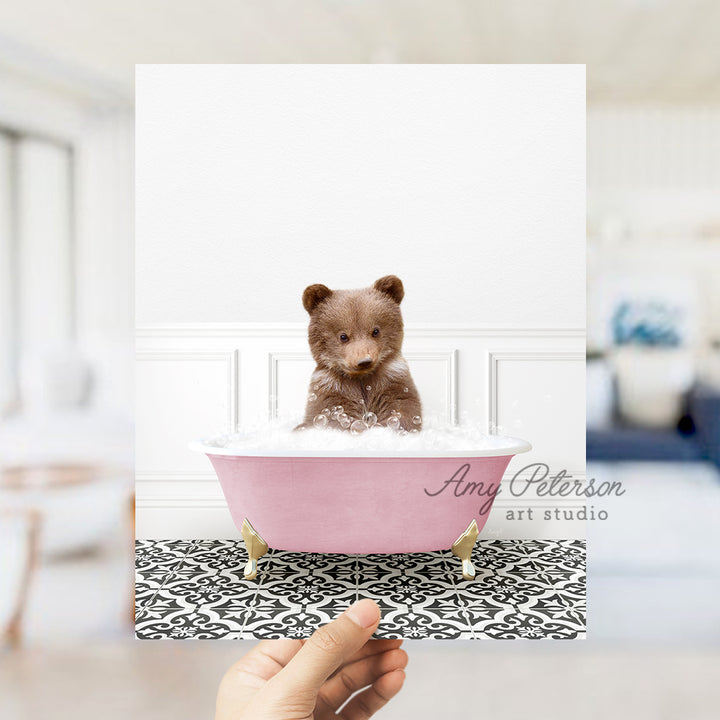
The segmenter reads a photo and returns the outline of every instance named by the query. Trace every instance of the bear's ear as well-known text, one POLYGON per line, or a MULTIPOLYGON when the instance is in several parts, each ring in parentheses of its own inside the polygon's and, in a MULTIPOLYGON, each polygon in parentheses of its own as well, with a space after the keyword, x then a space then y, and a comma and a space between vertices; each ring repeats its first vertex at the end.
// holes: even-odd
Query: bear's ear
POLYGON ((400 279, 393 275, 388 275, 377 280, 374 284, 374 288, 387 295, 393 299, 396 303, 400 304, 404 296, 404 290, 403 285, 400 279))
POLYGON ((333 291, 324 285, 320 284, 313 284, 304 290, 302 298, 303 305, 308 313, 312 313, 319 303, 331 296, 333 291))

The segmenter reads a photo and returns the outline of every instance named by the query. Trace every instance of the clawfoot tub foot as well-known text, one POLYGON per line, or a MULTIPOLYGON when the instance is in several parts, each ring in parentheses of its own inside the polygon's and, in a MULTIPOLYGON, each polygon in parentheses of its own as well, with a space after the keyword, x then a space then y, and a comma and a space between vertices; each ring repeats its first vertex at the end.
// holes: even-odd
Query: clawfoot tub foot
POLYGON ((257 560, 269 551, 268 545, 256 531, 245 517, 242 524, 241 534, 245 543, 249 558, 244 569, 244 575, 245 579, 252 580, 256 578, 257 572, 257 560))
POLYGON ((476 520, 474 518, 469 526, 458 538, 453 544, 451 549, 453 554, 462 560, 462 574, 464 579, 469 580, 473 580, 476 574, 475 569, 471 560, 471 554, 479 533, 476 520))

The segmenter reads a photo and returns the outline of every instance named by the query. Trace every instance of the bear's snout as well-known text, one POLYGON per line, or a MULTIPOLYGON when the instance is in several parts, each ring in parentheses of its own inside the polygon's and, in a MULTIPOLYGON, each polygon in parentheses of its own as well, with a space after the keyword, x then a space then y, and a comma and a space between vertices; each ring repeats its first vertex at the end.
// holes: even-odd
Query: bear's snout
POLYGON ((377 355, 370 347, 349 347, 343 363, 346 369, 346 372, 351 375, 362 375, 374 370, 377 360, 377 355))

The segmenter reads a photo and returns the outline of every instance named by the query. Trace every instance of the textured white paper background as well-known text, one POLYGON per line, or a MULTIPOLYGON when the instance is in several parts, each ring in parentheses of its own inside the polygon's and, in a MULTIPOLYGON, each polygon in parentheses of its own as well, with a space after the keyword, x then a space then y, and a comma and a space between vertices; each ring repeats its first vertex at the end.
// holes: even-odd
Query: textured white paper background
POLYGON ((360 287, 387 273, 399 274, 406 285, 405 320, 409 323, 454 323, 508 326, 584 327, 585 318, 585 66, 381 65, 261 66, 255 65, 137 66, 137 322, 142 323, 226 321, 251 322, 305 321, 299 298, 305 285, 320 281, 332 287, 360 287))

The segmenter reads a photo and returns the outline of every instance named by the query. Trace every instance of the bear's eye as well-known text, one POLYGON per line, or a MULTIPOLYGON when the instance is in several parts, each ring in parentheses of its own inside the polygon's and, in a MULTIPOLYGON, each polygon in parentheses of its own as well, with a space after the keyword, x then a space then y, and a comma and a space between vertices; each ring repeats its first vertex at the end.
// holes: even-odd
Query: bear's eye
POLYGON ((372 332, 372 336, 375 337, 377 337, 378 336, 380 331, 379 328, 376 327, 372 332))
POLYGON ((340 335, 340 339, 342 343, 348 342, 349 338, 348 338, 347 334, 343 333, 340 335))

